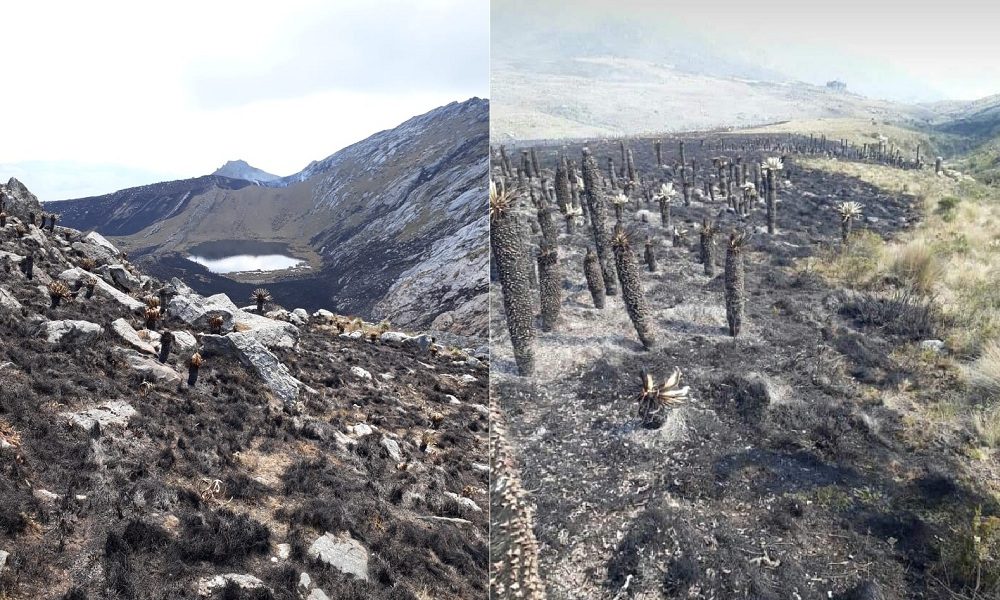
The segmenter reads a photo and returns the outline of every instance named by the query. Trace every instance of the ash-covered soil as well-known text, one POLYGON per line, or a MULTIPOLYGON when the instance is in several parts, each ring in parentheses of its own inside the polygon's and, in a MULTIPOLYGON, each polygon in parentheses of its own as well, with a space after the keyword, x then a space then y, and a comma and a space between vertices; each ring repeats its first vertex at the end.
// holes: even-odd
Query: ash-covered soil
MULTIPOLYGON (((487 365, 458 350, 437 345, 421 348, 398 333, 342 335, 333 314, 308 315, 292 328, 287 311, 274 327, 296 330, 294 346, 275 336, 277 364, 267 362, 262 345, 249 363, 232 353, 209 353, 201 346, 208 329, 192 326, 170 311, 157 329, 191 334, 198 345, 181 353, 179 337, 164 366, 131 351, 110 325, 121 318, 143 346, 142 308, 129 308, 124 292, 115 297, 100 286, 90 299, 81 292, 52 309, 46 285, 82 262, 80 250, 123 262, 122 274, 133 268, 68 228, 56 228, 53 234, 30 225, 23 238, 14 231, 22 220, 11 216, 0 233, 0 278, 0 598, 23 599, 328 598, 461 599, 485 596, 488 558, 487 365), (261 378, 285 376, 297 379, 298 402, 284 402, 261 378), (74 320, 95 324, 97 333, 81 328, 53 342, 44 333, 47 327, 74 320), (205 354, 196 385, 187 386, 187 362, 197 348, 205 354), (18 267, 33 250, 36 257, 31 281, 18 267), (93 426, 87 415, 108 419, 104 426, 93 426)), ((143 276, 139 298, 161 285, 143 276)), ((237 331, 215 341, 251 335, 237 331)))
MULTIPOLYGON (((864 203, 864 218, 854 228, 890 237, 918 219, 915 197, 875 188, 852 178, 801 168, 793 157, 785 163, 791 180, 778 191, 777 236, 766 235, 762 202, 745 221, 725 209, 725 201, 683 203, 679 195, 672 204, 675 227, 689 230, 687 241, 675 247, 660 221, 658 206, 632 197, 623 220, 637 239, 654 238, 659 271, 642 270, 644 294, 654 317, 657 348, 644 352, 619 296, 608 297, 605 309, 595 310, 583 276, 583 255, 593 239, 588 223, 567 237, 561 216, 553 205, 564 279, 560 323, 553 333, 536 332, 536 375, 525 379, 516 375, 498 284, 493 283, 491 393, 508 415, 510 436, 519 453, 524 483, 537 507, 535 530, 541 547, 541 570, 550 598, 781 598, 949 598, 959 586, 943 560, 957 528, 980 505, 984 514, 997 514, 996 501, 983 491, 965 464, 956 439, 917 445, 906 431, 906 411, 890 400, 898 392, 926 387, 950 394, 947 371, 934 372, 901 356, 936 332, 911 306, 893 326, 875 326, 858 319, 860 297, 830 287, 804 265, 840 246, 840 219, 833 206, 847 199, 864 203), (756 227, 747 262, 747 305, 743 332, 735 340, 727 335, 723 283, 725 240, 736 225, 756 227), (678 366, 692 394, 686 405, 665 413, 657 428, 642 427, 637 405, 643 369, 661 380, 678 366), (708 278, 699 261, 697 224, 718 214, 717 276, 708 278)), ((773 152, 720 150, 717 137, 702 144, 688 137, 686 156, 697 160, 696 188, 702 186, 713 156, 724 155, 758 162, 773 152)), ((637 166, 647 184, 662 178, 680 187, 679 177, 654 166, 652 140, 632 140, 637 166)), ((580 163, 580 145, 539 151, 544 176, 551 182, 557 151, 580 163)), ((590 144, 606 179, 608 155, 620 162, 617 142, 590 144)), ((677 162, 677 140, 663 139, 667 165, 677 162)))

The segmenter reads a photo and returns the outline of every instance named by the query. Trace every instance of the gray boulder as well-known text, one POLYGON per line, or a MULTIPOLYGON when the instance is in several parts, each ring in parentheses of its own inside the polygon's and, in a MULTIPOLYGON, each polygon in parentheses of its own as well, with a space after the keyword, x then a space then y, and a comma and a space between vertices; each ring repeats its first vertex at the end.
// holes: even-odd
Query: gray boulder
POLYGON ((203 335, 201 339, 204 352, 210 354, 232 355, 237 357, 242 363, 254 369, 271 391, 288 407, 294 405, 298 398, 300 388, 304 387, 302 383, 294 377, 280 360, 249 332, 235 332, 225 335, 203 335))
POLYGON ((194 348, 197 346, 197 340, 190 332, 181 330, 173 331, 172 332, 174 336, 174 348, 181 350, 186 350, 194 348))
POLYGON ((11 312, 20 312, 22 308, 21 304, 7 288, 0 287, 0 307, 11 312))
POLYGON ((99 324, 81 320, 56 320, 43 323, 41 329, 42 334, 49 343, 71 343, 86 342, 95 338, 102 333, 103 329, 99 324))
POLYGON ((380 335, 379 339, 381 343, 397 346, 401 346, 409 342, 412 338, 408 335, 401 332, 391 331, 386 331, 380 335))
POLYGON ((24 184, 15 178, 11 177, 6 185, 0 185, 0 190, 6 197, 5 212, 26 221, 29 212, 33 212, 38 216, 42 211, 42 207, 36 196, 30 192, 24 184))
POLYGON ((82 239, 89 244, 99 246, 117 257, 121 255, 121 251, 112 243, 103 236, 95 231, 91 231, 82 239))
POLYGON ((353 575, 363 580, 368 581, 368 551, 361 543, 351 537, 349 533, 344 532, 338 536, 328 532, 315 540, 308 550, 309 557, 322 562, 345 573, 353 575))
POLYGON ((127 402, 119 400, 104 403, 82 411, 61 413, 62 417, 66 418, 70 424, 89 432, 97 422, 102 428, 113 425, 125 427, 130 418, 136 415, 137 411, 127 402))
POLYGON ((110 283, 114 284, 130 292, 141 289, 141 282, 139 278, 131 273, 121 264, 112 264, 108 265, 103 265, 95 270, 96 273, 110 283))
POLYGON ((131 347, 141 352, 148 354, 155 354, 156 351, 150 342, 142 339, 137 332, 125 318, 120 318, 111 323, 111 330, 131 347))
POLYGON ((402 455, 399 443, 390 438, 383 437, 380 442, 380 443, 387 451, 394 462, 400 462, 402 459, 402 455))
MULTIPOLYGON (((131 311, 137 311, 142 310, 146 307, 143 302, 124 293, 102 279, 97 277, 94 295, 103 295, 111 298, 131 311)), ((69 283, 75 285, 79 280, 85 281, 92 277, 92 274, 79 267, 75 267, 62 272, 59 276, 59 278, 69 283)))
POLYGON ((236 306, 229 297, 224 294, 203 297, 192 292, 191 294, 178 293, 168 302, 168 312, 196 329, 208 330, 208 320, 215 314, 223 318, 222 332, 238 331, 252 337, 265 346, 271 348, 290 348, 296 345, 298 337, 298 328, 291 324, 247 312, 236 306))
POLYGON ((145 381, 154 381, 161 384, 172 385, 180 383, 182 379, 181 375, 171 367, 165 364, 161 363, 156 359, 152 357, 142 355, 135 351, 123 349, 121 353, 131 369, 142 375, 145 381))
POLYGON ((211 596, 231 583, 242 589, 255 589, 266 588, 265 584, 255 576, 244 574, 229 573, 210 577, 205 577, 199 580, 196 586, 196 591, 199 596, 206 597, 211 596))

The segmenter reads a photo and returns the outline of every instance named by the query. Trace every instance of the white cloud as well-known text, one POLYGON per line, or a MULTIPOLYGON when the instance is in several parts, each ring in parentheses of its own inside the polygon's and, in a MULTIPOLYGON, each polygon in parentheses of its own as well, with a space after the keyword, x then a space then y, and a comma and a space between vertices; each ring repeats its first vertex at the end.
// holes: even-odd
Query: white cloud
POLYGON ((972 99, 1000 93, 1000 61, 995 60, 1000 48, 996 31, 1000 6, 978 0, 950 0, 946 2, 915 2, 911 0, 840 0, 832 2, 793 0, 767 0, 670 3, 659 0, 556 0, 542 3, 535 0, 492 0, 494 31, 500 23, 541 29, 557 19, 561 27, 585 27, 610 19, 624 18, 635 25, 635 32, 661 30, 666 41, 679 31, 686 36, 704 38, 733 57, 757 59, 765 65, 803 80, 820 83, 838 76, 847 80, 851 88, 868 94, 907 100, 929 98, 972 99))
POLYGON ((130 177, 138 179, 130 185, 148 183, 144 174, 165 172, 188 177, 210 172, 228 160, 241 158, 262 169, 284 176, 382 129, 446 103, 488 93, 488 0, 438 0, 404 5, 396 0, 354 2, 310 0, 197 2, 182 0, 166 4, 127 2, 51 2, 17 3, 5 8, 0 56, 5 56, 0 111, 7 117, 0 140, 0 178, 16 174, 43 199, 70 191, 32 178, 64 169, 60 176, 64 182, 87 177, 88 164, 97 178, 116 170, 121 177, 108 177, 107 184, 117 186, 130 177), (435 38, 442 43, 412 49, 416 59, 369 51, 373 47, 392 48, 414 28, 423 28, 417 39, 435 38), (428 63, 420 84, 378 85, 380 71, 390 80, 398 78, 398 62, 412 73, 428 63), (354 26, 354 53, 341 34, 324 37, 316 26, 340 22, 354 26), (338 60, 366 65, 352 80, 324 75, 338 60), (482 48, 470 48, 460 69, 441 69, 436 61, 453 62, 456 46, 467 46, 477 39, 482 48), (323 68, 324 74, 298 69, 294 65, 323 68))

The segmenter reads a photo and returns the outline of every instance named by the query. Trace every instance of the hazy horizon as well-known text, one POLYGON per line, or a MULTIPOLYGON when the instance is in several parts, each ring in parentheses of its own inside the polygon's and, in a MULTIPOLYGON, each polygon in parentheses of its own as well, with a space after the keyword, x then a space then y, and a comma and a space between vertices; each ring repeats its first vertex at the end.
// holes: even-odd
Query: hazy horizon
POLYGON ((0 35, 0 53, 19 57, 4 71, 8 83, 17 82, 0 101, 6 114, 18 116, 6 124, 0 152, 0 178, 17 177, 44 201, 88 196, 163 180, 209 174, 230 160, 240 160, 277 175, 288 175, 357 141, 450 102, 489 96, 488 0, 429 0, 416 6, 399 0, 383 0, 363 4, 294 0, 278 4, 259 2, 175 3, 166 8, 123 2, 104 3, 99 6, 60 2, 58 7, 24 4, 11 7, 6 20, 19 24, 0 35))
POLYGON ((625 0, 614 5, 594 0, 567 2, 530 2, 526 0, 495 0, 492 5, 494 63, 503 64, 507 55, 517 53, 519 47, 538 60, 547 60, 546 52, 567 54, 606 47, 627 55, 631 49, 639 58, 655 56, 657 52, 694 58, 697 63, 724 63, 757 72, 781 73, 786 79, 821 85, 835 78, 846 82, 851 91, 874 98, 907 103, 919 103, 946 100, 974 100, 1000 93, 1000 66, 994 61, 993 20, 985 17, 983 6, 968 0, 949 3, 944 14, 940 7, 899 2, 846 0, 835 4, 817 5, 786 0, 765 0, 749 3, 685 3, 682 10, 673 10, 654 0, 625 0), (961 28, 942 25, 969 14, 976 18, 963 20, 961 28), (524 42, 533 35, 543 40, 533 45, 524 42), (577 47, 557 48, 554 40, 577 47), (608 31, 618 36, 607 40, 608 31))

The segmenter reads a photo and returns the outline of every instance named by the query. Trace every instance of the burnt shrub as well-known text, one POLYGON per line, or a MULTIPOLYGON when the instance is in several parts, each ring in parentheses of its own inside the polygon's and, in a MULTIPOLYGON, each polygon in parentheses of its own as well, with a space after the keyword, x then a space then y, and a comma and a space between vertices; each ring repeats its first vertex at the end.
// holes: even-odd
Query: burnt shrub
POLYGON ((177 544, 180 558, 187 563, 206 561, 216 564, 231 564, 249 555, 262 554, 268 552, 271 533, 267 526, 243 514, 234 513, 226 509, 221 509, 215 512, 189 515, 183 519, 184 532, 177 544))
POLYGON ((221 600, 274 600, 275 596, 271 591, 266 588, 254 588, 244 589, 230 580, 224 587, 214 593, 211 598, 221 600))
POLYGON ((132 551, 145 551, 154 550, 163 546, 169 539, 169 534, 161 527, 157 525, 136 520, 129 523, 122 532, 121 538, 128 546, 132 551))
POLYGON ((223 478, 223 484, 226 496, 235 500, 248 501, 256 501, 269 494, 271 490, 268 486, 242 473, 237 473, 223 478))
POLYGON ((108 588, 119 596, 130 599, 136 597, 133 581, 132 568, 129 554, 131 549, 126 541, 116 533, 112 532, 107 535, 105 543, 104 570, 105 583, 108 588))
POLYGON ((932 298, 920 296, 908 290, 898 290, 887 294, 871 293, 854 293, 846 295, 843 299, 839 309, 841 315, 854 321, 861 326, 870 326, 882 328, 885 332, 913 340, 932 338, 942 317, 932 298))
POLYGON ((63 595, 61 600, 88 600, 88 596, 84 589, 74 586, 68 591, 63 595))
POLYGON ((343 469, 334 467, 324 456, 316 459, 302 459, 289 466, 282 475, 282 481, 285 495, 300 493, 312 496, 328 489, 354 489, 359 487, 356 478, 350 478, 343 475, 343 469))

